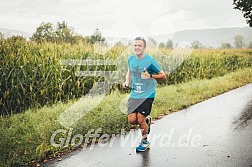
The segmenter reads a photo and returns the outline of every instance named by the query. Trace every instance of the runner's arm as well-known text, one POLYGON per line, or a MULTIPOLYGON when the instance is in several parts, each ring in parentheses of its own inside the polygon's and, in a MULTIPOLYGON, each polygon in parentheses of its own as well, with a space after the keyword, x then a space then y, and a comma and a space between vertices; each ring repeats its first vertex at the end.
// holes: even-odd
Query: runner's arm
POLYGON ((148 73, 148 72, 145 68, 145 72, 141 74, 142 79, 148 79, 152 78, 158 80, 162 80, 163 81, 167 79, 167 78, 163 70, 160 71, 156 74, 152 74, 152 75, 148 73))
POLYGON ((162 70, 156 74, 153 74, 151 78, 153 78, 159 80, 163 80, 163 81, 167 79, 167 78, 163 70, 162 70))
POLYGON ((129 87, 129 86, 131 79, 131 74, 129 68, 127 72, 125 79, 126 77, 126 81, 122 84, 123 88, 125 88, 129 87))

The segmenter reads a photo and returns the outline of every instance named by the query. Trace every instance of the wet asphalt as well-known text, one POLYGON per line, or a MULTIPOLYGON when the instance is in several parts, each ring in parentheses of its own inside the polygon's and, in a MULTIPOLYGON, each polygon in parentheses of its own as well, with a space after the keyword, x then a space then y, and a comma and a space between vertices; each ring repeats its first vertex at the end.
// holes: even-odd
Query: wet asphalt
POLYGON ((252 83, 237 89, 236 89, 202 102, 180 111, 166 116, 152 124, 149 139, 151 146, 147 151, 140 153, 136 153, 135 148, 141 137, 139 130, 132 130, 124 136, 112 138, 109 142, 105 143, 96 144, 90 147, 86 147, 73 152, 64 157, 60 161, 54 160, 42 165, 48 167, 138 167, 160 167, 164 166, 175 167, 186 166, 203 167, 201 166, 210 167, 216 166, 225 167, 252 167, 252 83))

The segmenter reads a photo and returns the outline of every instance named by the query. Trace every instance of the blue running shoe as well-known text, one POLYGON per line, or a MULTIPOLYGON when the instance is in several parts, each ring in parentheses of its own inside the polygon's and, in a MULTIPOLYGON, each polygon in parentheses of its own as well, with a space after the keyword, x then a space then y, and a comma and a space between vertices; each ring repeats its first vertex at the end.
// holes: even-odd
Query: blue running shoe
POLYGON ((150 147, 150 143, 146 140, 148 139, 144 140, 142 140, 139 145, 140 146, 136 147, 136 152, 143 152, 149 148, 150 147))
POLYGON ((148 126, 148 135, 150 132, 150 128, 152 119, 151 116, 147 116, 146 118, 146 122, 148 126))

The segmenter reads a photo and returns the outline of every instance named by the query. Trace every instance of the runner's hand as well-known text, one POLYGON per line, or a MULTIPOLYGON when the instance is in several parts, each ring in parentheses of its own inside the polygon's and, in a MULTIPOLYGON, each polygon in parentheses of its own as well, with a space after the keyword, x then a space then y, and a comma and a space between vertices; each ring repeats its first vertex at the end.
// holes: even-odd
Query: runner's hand
POLYGON ((144 70, 141 74, 141 78, 144 79, 150 79, 150 75, 146 69, 145 67, 144 70))
POLYGON ((123 89, 127 89, 129 86, 130 85, 126 82, 125 81, 122 85, 123 89))

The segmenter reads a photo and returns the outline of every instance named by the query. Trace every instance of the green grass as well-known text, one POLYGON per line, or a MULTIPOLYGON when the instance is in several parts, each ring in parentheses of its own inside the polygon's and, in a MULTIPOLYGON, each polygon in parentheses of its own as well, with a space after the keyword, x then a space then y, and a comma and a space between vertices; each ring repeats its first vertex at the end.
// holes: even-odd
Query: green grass
MULTIPOLYGON (((32 161, 39 161, 49 157, 56 157, 63 153, 73 150, 75 148, 67 147, 56 148, 50 145, 50 139, 53 132, 59 129, 64 129, 58 122, 58 115, 63 112, 76 101, 71 101, 67 104, 61 103, 56 104, 50 107, 46 106, 40 109, 27 110, 26 112, 9 116, 4 116, 0 117, 0 131, 1 135, 0 144, 0 166, 11 166, 26 165, 32 161)), ((174 112, 222 93, 247 84, 252 82, 252 68, 245 69, 230 73, 220 77, 213 78, 209 80, 196 80, 185 83, 175 85, 160 87, 157 90, 157 96, 154 102, 152 114, 151 114, 154 118, 158 118, 162 115, 174 112)), ((73 128, 73 132, 72 137, 76 134, 86 134, 89 129, 95 129, 102 128, 102 134, 119 134, 121 129, 127 129, 130 127, 127 123, 127 115, 122 113, 119 108, 120 102, 128 96, 115 91, 108 95, 107 95, 99 105, 92 111, 87 114, 72 126, 73 128)), ((66 139, 67 135, 62 133, 57 138, 61 137, 66 139)))

